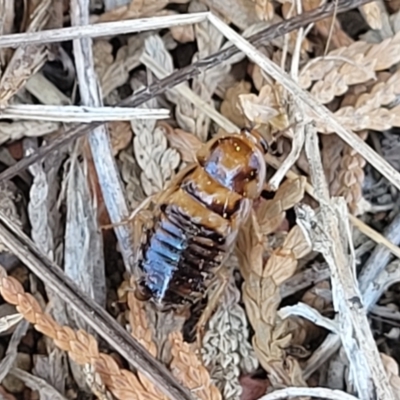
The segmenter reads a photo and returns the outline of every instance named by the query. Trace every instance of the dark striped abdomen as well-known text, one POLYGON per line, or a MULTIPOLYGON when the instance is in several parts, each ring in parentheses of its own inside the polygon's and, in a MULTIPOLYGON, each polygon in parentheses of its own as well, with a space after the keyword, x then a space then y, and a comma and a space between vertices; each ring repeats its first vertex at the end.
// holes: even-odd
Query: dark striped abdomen
POLYGON ((147 241, 143 248, 143 257, 139 265, 143 274, 142 285, 155 302, 170 305, 194 302, 198 299, 203 297, 204 293, 214 276, 233 240, 232 236, 231 219, 240 208, 240 196, 234 195, 227 189, 212 180, 204 170, 197 168, 182 181, 180 188, 170 196, 167 203, 160 207, 161 212, 153 230, 148 233, 147 241))
POLYGON ((175 304, 190 303, 203 296, 209 282, 214 277, 213 270, 217 268, 222 260, 224 252, 219 245, 223 245, 224 241, 218 234, 198 225, 184 214, 175 205, 167 205, 161 214, 159 221, 152 232, 149 232, 149 239, 143 250, 143 258, 139 266, 143 272, 144 279, 142 283, 151 294, 153 299, 157 304, 162 302, 168 305, 175 304))

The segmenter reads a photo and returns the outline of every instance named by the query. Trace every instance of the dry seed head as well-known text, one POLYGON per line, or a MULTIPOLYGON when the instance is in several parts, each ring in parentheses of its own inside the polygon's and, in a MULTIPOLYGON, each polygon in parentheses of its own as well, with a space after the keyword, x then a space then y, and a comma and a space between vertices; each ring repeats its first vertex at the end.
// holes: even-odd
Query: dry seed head
MULTIPOLYGON (((210 372, 211 379, 223 394, 225 400, 233 400, 239 398, 242 392, 240 381, 241 374, 254 372, 258 366, 258 362, 253 350, 248 340, 248 324, 244 310, 239 304, 240 298, 240 292, 237 287, 231 270, 230 279, 221 299, 219 305, 214 314, 209 321, 207 331, 204 337, 202 345, 202 358, 205 365, 210 372)), ((233 256, 227 262, 228 265, 234 265, 238 263, 233 256)))
POLYGON ((264 246, 263 238, 255 217, 251 220, 253 228, 249 222, 246 232, 241 234, 238 241, 238 252, 242 274, 245 280, 242 288, 243 298, 249 320, 255 332, 253 339, 253 347, 261 364, 268 374, 270 380, 273 385, 282 384, 290 384, 299 379, 299 375, 293 373, 299 369, 294 359, 290 362, 283 349, 290 344, 291 338, 288 334, 289 325, 287 321, 280 321, 277 316, 277 311, 281 300, 279 285, 295 273, 297 261, 310 251, 309 245, 300 229, 296 225, 288 234, 282 246, 274 250, 271 256, 265 264, 263 260, 263 250, 264 246), (293 370, 287 366, 292 365, 293 370))
POLYGON ((321 102, 325 104, 333 100, 335 96, 343 95, 347 91, 349 86, 366 82, 375 78, 375 72, 387 69, 394 65, 400 61, 400 54, 397 50, 400 42, 400 31, 396 35, 377 44, 371 44, 360 41, 354 43, 347 47, 340 48, 332 51, 326 57, 312 60, 304 67, 299 76, 299 83, 302 88, 306 89, 310 87, 313 81, 317 81, 311 89, 311 93, 321 102))
POLYGON ((188 344, 184 342, 180 332, 174 332, 169 335, 169 340, 171 344, 171 351, 173 359, 170 366, 172 373, 181 383, 192 391, 195 396, 202 400, 221 400, 222 398, 220 393, 216 387, 211 382, 210 376, 206 368, 201 363, 197 356, 190 348, 188 344))
POLYGON ((43 312, 39 304, 31 294, 25 292, 22 286, 16 279, 9 277, 4 269, 0 266, 0 292, 4 299, 9 303, 15 305, 18 311, 34 326, 36 330, 53 339, 57 347, 67 352, 72 359, 77 363, 81 365, 91 364, 100 376, 103 382, 116 398, 122 400, 137 400, 145 399, 156 400, 160 398, 147 392, 135 375, 131 372, 127 370, 121 369, 112 357, 106 354, 99 352, 97 341, 93 336, 82 330, 75 331, 66 326, 61 326, 55 322, 53 318, 43 312))

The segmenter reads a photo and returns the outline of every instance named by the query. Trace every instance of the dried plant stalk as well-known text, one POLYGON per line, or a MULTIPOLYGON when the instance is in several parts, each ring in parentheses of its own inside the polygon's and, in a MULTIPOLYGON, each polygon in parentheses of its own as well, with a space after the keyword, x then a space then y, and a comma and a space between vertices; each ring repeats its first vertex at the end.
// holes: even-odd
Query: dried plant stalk
POLYGON ((69 123, 74 123, 79 122, 88 123, 96 121, 125 121, 137 118, 146 119, 146 118, 159 119, 165 119, 169 117, 169 110, 165 109, 148 109, 130 108, 108 107, 71 106, 33 105, 18 104, 16 105, 11 105, 1 112, 0 119, 38 120, 43 121, 57 121, 69 123))
POLYGON ((330 198, 318 150, 317 132, 311 126, 307 126, 306 135, 306 154, 310 164, 311 174, 317 197, 320 203, 321 211, 318 218, 310 207, 302 206, 297 208, 297 220, 309 242, 312 243, 313 249, 322 253, 330 266, 334 307, 338 314, 341 340, 350 362, 350 368, 360 399, 374 399, 374 392, 380 398, 389 400, 394 398, 381 362, 380 362, 377 349, 368 322, 355 276, 354 251, 350 237, 350 229, 348 225, 347 208, 342 198, 329 199, 330 198))
POLYGON ((31 294, 25 292, 21 284, 14 277, 8 277, 6 272, 3 267, 0 267, 0 293, 7 302, 16 306, 17 310, 34 326, 36 330, 53 339, 57 347, 67 352, 72 359, 80 365, 91 364, 99 375, 104 383, 117 399, 124 400, 141 399, 147 399, 156 400, 160 398, 149 393, 133 373, 127 370, 121 369, 112 357, 106 354, 99 352, 97 341, 93 336, 82 330, 75 331, 68 327, 57 324, 53 318, 43 312, 39 304, 31 294))
MULTIPOLYGON (((180 25, 193 24, 203 21, 207 18, 208 13, 199 13, 195 14, 187 14, 160 16, 135 20, 101 23, 81 26, 78 31, 75 27, 69 27, 36 32, 30 32, 6 35, 2 36, 0 40, 0 48, 7 47, 15 48, 24 45, 33 44, 52 43, 90 37, 91 38, 109 36, 113 36, 137 32, 141 32, 167 28, 180 25)), ((42 3, 44 6, 48 3, 42 3)))
MULTIPOLYGON (((18 47, 14 53, 1 77, 0 84, 0 107, 6 106, 13 95, 19 91, 31 76, 35 74, 45 63, 47 56, 47 51, 44 45, 18 47)), ((36 4, 36 9, 29 15, 30 20, 28 24, 27 32, 33 32, 41 30, 46 24, 49 19, 49 15, 48 10, 51 5, 51 0, 45 0, 36 4)))

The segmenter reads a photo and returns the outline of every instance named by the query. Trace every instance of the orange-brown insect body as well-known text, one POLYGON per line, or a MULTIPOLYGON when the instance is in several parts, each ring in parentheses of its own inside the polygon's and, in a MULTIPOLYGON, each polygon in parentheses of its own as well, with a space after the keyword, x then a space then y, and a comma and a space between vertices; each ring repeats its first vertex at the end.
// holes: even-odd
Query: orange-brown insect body
POLYGON ((260 196, 266 176, 266 169, 264 157, 267 147, 261 136, 255 131, 242 130, 240 134, 231 135, 212 139, 201 148, 197 155, 198 162, 189 167, 168 190, 158 206, 153 228, 148 230, 140 250, 138 265, 141 276, 138 287, 140 297, 150 299, 163 308, 194 304, 202 298, 209 284, 233 248, 238 232, 248 217, 254 200, 260 196))

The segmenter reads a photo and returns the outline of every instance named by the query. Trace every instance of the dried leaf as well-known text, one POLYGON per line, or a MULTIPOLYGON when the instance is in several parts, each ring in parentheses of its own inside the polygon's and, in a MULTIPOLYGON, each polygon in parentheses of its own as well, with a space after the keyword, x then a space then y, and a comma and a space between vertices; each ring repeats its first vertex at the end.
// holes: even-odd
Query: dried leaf
POLYGON ((180 129, 170 129, 166 128, 166 135, 170 146, 178 151, 181 157, 184 162, 196 162, 196 154, 202 145, 202 142, 193 134, 184 131, 180 129))
POLYGON ((221 114, 225 116, 235 124, 240 127, 245 126, 246 122, 246 119, 240 107, 239 96, 243 94, 250 94, 251 90, 251 84, 243 80, 231 87, 226 91, 224 100, 221 105, 220 110, 221 114))
MULTIPOLYGON (((135 136, 133 141, 134 153, 138 164, 142 170, 140 178, 142 187, 147 196, 157 193, 164 188, 167 183, 172 177, 180 162, 180 157, 178 152, 173 149, 167 149, 166 124, 158 125, 156 120, 143 120, 137 119, 130 122, 135 136)), ((145 105, 150 108, 157 106, 157 100, 153 99, 145 105)))
POLYGON ((274 86, 267 84, 261 88, 258 96, 254 94, 242 94, 238 96, 242 108, 244 113, 248 119, 256 124, 270 124, 277 129, 280 130, 287 128, 289 124, 288 121, 288 117, 283 106, 283 100, 280 89, 278 85, 274 86))
POLYGON ((293 180, 286 180, 278 189, 273 199, 261 202, 256 212, 257 214, 257 220, 261 231, 264 236, 266 236, 276 231, 282 223, 285 217, 285 211, 291 208, 303 199, 305 190, 306 180, 303 176, 293 180))
POLYGON ((277 310, 281 299, 278 285, 293 275, 297 266, 297 259, 304 256, 309 250, 309 246, 297 225, 291 230, 282 246, 276 249, 266 263, 263 262, 263 246, 262 237, 254 213, 252 219, 247 226, 247 230, 240 233, 238 240, 238 254, 242 274, 245 280, 243 287, 243 299, 250 322, 255 332, 253 339, 253 346, 260 363, 267 372, 272 385, 284 384, 288 385, 293 384, 295 380, 302 381, 301 377, 293 373, 288 366, 295 368, 296 362, 286 355, 283 349, 289 345, 291 339, 288 333, 289 327, 287 321, 280 322, 277 317, 277 310))
POLYGON ((260 20, 266 21, 270 21, 274 17, 275 11, 274 13, 274 8, 272 2, 269 0, 251 0, 256 3, 255 4, 255 8, 257 15, 260 20))
POLYGON ((114 156, 118 154, 119 152, 127 147, 131 141, 133 136, 132 131, 131 124, 126 121, 117 121, 113 122, 110 122, 108 125, 111 142, 112 147, 114 156))
POLYGON ((360 10, 365 19, 371 28, 375 30, 378 30, 382 28, 382 21, 380 8, 376 2, 372 2, 364 5, 360 7, 360 10))
MULTIPOLYGON (((353 41, 341 28, 339 21, 335 18, 330 17, 318 21, 315 23, 315 27, 319 34, 321 34, 324 39, 331 38, 331 41, 334 47, 337 48, 345 46, 349 46, 353 41), (332 24, 333 26, 332 34, 330 35, 332 24)), ((302 0, 302 3, 304 11, 309 11, 316 8, 322 4, 322 0, 302 0)))

